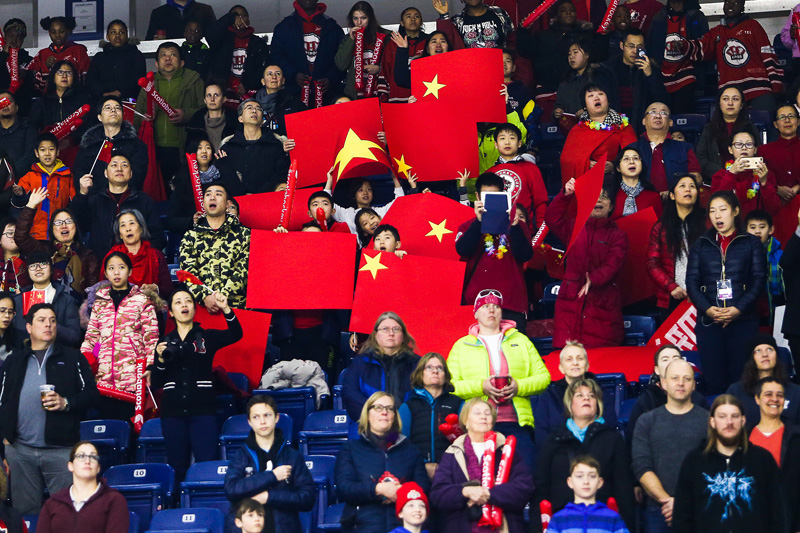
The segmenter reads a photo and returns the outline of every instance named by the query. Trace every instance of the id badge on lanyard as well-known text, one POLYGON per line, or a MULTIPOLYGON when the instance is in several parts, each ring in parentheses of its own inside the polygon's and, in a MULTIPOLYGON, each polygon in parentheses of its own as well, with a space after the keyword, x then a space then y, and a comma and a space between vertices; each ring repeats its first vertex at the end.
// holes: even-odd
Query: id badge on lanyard
POLYGON ((722 301, 729 300, 733 298, 733 290, 731 281, 726 279, 716 281, 717 287, 717 291, 718 299, 722 301))

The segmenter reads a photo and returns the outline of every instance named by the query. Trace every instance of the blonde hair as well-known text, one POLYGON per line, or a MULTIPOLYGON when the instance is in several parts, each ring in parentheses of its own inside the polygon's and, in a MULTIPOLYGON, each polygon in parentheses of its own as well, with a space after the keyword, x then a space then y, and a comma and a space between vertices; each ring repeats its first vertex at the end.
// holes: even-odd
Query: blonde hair
POLYGON ((378 344, 376 340, 376 336, 379 326, 384 320, 391 319, 396 321, 402 329, 403 339, 400 345, 397 353, 408 352, 412 354, 416 345, 413 337, 409 334, 406 326, 402 319, 394 311, 385 311, 379 315, 369 336, 359 351, 359 353, 363 353, 370 348, 375 354, 384 354, 383 350, 378 344))
POLYGON ((475 405, 484 404, 490 408, 492 419, 492 428, 495 425, 497 417, 497 411, 495 406, 488 401, 480 397, 475 397, 466 401, 464 405, 463 405, 459 414, 459 423, 463 431, 467 432, 466 424, 471 410, 475 405))
POLYGON ((576 340, 567 340, 564 347, 559 354, 559 363, 560 361, 563 350, 569 347, 574 347, 579 348, 583 355, 588 361, 588 353, 583 344, 576 340))
POLYGON ((399 416, 396 411, 397 407, 393 396, 385 391, 377 391, 368 398, 363 407, 358 422, 358 430, 360 434, 366 435, 369 430, 370 432, 369 415, 369 411, 378 400, 385 397, 391 398, 395 409, 393 422, 389 432, 401 433, 402 428, 402 424, 399 416))
POLYGON ((602 417, 604 408, 602 399, 603 395, 602 389, 596 381, 592 379, 581 379, 575 381, 568 387, 564 397, 564 402, 565 412, 568 418, 573 418, 572 408, 572 404, 574 397, 581 387, 589 388, 596 398, 597 404, 597 418, 602 417))

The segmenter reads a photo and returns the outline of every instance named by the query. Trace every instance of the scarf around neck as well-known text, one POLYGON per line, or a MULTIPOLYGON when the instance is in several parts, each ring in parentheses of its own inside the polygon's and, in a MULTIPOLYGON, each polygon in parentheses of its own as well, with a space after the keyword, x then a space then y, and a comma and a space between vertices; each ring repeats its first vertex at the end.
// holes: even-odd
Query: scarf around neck
POLYGON ((644 189, 640 180, 635 186, 631 187, 622 181, 620 185, 622 190, 626 195, 623 211, 623 217, 637 212, 636 198, 644 189))
MULTIPOLYGON (((604 120, 598 124, 606 126, 623 126, 627 122, 623 119, 627 118, 622 115, 614 110, 609 108, 608 112, 604 120)), ((580 115, 579 120, 581 122, 596 123, 596 121, 591 120, 587 111, 585 111, 580 115)))

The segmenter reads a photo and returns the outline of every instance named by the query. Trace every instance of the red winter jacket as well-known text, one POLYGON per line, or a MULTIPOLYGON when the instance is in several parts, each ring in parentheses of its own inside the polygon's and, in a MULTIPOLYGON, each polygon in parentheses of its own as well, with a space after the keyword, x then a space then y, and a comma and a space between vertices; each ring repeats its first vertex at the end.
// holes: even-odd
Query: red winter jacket
POLYGON ((521 159, 498 164, 487 170, 497 174, 505 180, 505 189, 511 193, 513 203, 522 205, 528 213, 528 217, 532 231, 543 223, 548 200, 547 190, 540 171, 536 165, 521 159))
MULTIPOLYGON (((618 228, 614 222, 607 218, 589 218, 566 257, 564 278, 561 283, 555 309, 555 329, 553 339, 553 347, 563 347, 568 340, 578 340, 588 348, 621 345, 624 335, 621 296, 616 277, 626 258, 628 247, 627 234, 618 228), (591 287, 585 297, 579 297, 578 293, 585 284, 587 273, 591 282, 591 287)), ((553 199, 546 212, 545 221, 550 229, 565 243, 569 242, 576 221, 567 214, 573 196, 565 196, 562 191, 553 199)))
POLYGON ((647 262, 646 266, 648 274, 655 283, 657 287, 657 305, 661 308, 668 308, 670 301, 670 293, 675 289, 679 287, 675 280, 675 263, 674 258, 668 250, 666 239, 666 234, 661 231, 662 225, 661 221, 657 221, 654 225, 651 231, 647 254, 647 262))
POLYGON ((748 198, 748 191, 755 178, 752 171, 748 170, 735 174, 723 169, 712 175, 711 194, 720 190, 730 190, 734 192, 739 200, 741 207, 741 214, 744 218, 749 212, 755 209, 762 209, 774 216, 778 213, 782 205, 777 193, 776 179, 772 172, 768 170, 766 184, 762 186, 756 195, 752 198, 748 198))
MULTIPOLYGON (((637 212, 645 210, 649 207, 653 207, 655 212, 656 217, 660 219, 663 212, 663 203, 660 194, 652 190, 643 190, 635 199, 637 207, 637 212)), ((615 206, 614 211, 611 216, 611 220, 615 221, 623 217, 623 209, 627 195, 620 187, 615 198, 615 206)))
MULTIPOLYGON (((385 42, 385 46, 381 61, 381 73, 385 79, 388 87, 388 93, 381 89, 379 90, 381 102, 398 103, 406 103, 411 95, 411 90, 397 85, 395 78, 395 64, 398 47, 390 38, 385 42)), ((407 53, 409 67, 411 61, 421 56, 424 50, 427 35, 422 32, 418 38, 409 38, 407 53)))
POLYGON ((40 533, 114 533, 127 532, 129 528, 129 515, 128 508, 125 498, 117 491, 109 487, 103 482, 97 492, 89 498, 79 512, 75 511, 69 491, 70 487, 63 489, 50 497, 44 504, 39 516, 36 530, 40 533))

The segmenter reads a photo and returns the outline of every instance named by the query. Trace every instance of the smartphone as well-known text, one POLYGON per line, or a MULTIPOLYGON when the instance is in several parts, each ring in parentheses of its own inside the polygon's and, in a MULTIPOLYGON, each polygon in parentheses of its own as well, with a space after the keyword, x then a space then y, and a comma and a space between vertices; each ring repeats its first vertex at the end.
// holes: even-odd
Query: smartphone
POLYGON ((639 58, 644 59, 646 56, 646 50, 642 48, 640 48, 639 50, 638 48, 637 54, 639 58))
POLYGON ((754 169, 759 163, 763 163, 763 157, 745 157, 740 159, 740 164, 741 168, 746 169, 754 169))

